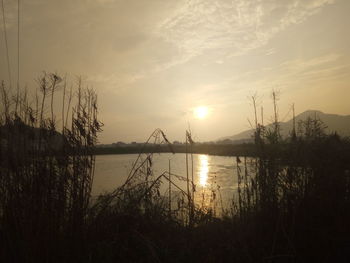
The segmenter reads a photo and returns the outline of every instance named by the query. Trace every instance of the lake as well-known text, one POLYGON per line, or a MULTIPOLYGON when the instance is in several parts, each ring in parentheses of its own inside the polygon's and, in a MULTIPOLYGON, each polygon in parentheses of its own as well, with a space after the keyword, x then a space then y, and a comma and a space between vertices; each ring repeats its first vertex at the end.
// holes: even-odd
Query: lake
MULTIPOLYGON (((200 154, 193 154, 193 170, 194 184, 196 185, 195 204, 207 206, 215 205, 213 199, 222 207, 228 208, 234 194, 237 190, 237 168, 236 157, 215 156, 200 154), (215 197, 213 198, 213 192, 215 197)), ((95 176, 92 190, 92 194, 95 196, 101 193, 108 192, 113 190, 124 183, 137 157, 137 154, 126 154, 124 155, 97 155, 96 159, 95 176)), ((165 153, 153 155, 153 172, 155 177, 164 172, 169 170, 169 160, 170 162, 170 168, 172 173, 186 178, 186 155, 181 153, 177 154, 165 153)), ((186 191, 186 181, 182 180, 176 176, 172 176, 172 181, 180 188, 186 191)), ((168 190, 168 182, 163 181, 161 188, 161 192, 165 195, 168 190)), ((188 155, 189 171, 189 176, 191 179, 192 170, 191 165, 192 163, 190 155, 188 155)), ((176 187, 172 187, 172 192, 176 193, 176 187)), ((240 164, 242 171, 244 171, 242 163, 240 164)))

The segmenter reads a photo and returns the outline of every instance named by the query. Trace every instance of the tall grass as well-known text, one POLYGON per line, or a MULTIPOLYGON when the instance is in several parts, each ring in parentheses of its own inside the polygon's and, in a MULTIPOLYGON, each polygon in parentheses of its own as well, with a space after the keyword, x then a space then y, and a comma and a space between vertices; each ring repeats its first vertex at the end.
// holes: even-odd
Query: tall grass
POLYGON ((97 141, 97 134, 101 129, 101 124, 97 118, 97 97, 93 90, 84 88, 78 80, 75 96, 70 92, 68 98, 64 92, 63 102, 68 100, 68 105, 63 103, 62 116, 67 116, 66 120, 62 119, 61 124, 62 132, 58 132, 58 124, 54 110, 54 103, 57 90, 66 89, 67 81, 54 74, 44 74, 37 80, 41 95, 36 97, 33 106, 26 90, 14 95, 2 82, 1 87, 0 136, 1 144, 0 172, 0 200, 1 250, 2 258, 8 262, 13 261, 19 262, 34 261, 58 261, 63 256, 62 251, 69 253, 71 244, 75 248, 79 247, 75 242, 81 242, 82 234, 84 230, 94 172, 95 159, 93 155, 93 149, 97 141), (77 103, 71 106, 72 101, 77 103))
MULTIPOLYGON (((238 213, 241 225, 250 224, 252 235, 255 239, 255 250, 258 246, 259 257, 274 262, 286 261, 301 262, 317 261, 322 262, 330 262, 334 260, 350 259, 349 254, 343 251, 350 251, 348 235, 350 230, 349 226, 346 222, 350 219, 350 144, 348 138, 341 138, 336 134, 326 134, 323 122, 315 117, 300 121, 293 130, 289 138, 282 139, 279 133, 278 115, 276 111, 276 97, 273 96, 275 113, 274 124, 271 130, 256 122, 255 137, 256 154, 255 165, 256 169, 249 174, 238 172, 238 213)), ((241 165, 237 160, 237 168, 241 165)))

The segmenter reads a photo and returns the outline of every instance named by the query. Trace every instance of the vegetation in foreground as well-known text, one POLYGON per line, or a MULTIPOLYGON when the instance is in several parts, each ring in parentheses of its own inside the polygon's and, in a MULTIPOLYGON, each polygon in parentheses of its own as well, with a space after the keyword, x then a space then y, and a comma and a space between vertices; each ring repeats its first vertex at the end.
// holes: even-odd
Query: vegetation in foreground
MULTIPOLYGON (((153 174, 152 152, 139 156, 125 184, 111 193, 105 194, 92 201, 90 197, 94 166, 93 151, 101 124, 97 118, 96 95, 90 90, 84 90, 79 81, 76 96, 66 90, 66 82, 54 74, 43 75, 39 81, 41 96, 37 96, 32 107, 25 91, 12 96, 3 83, 1 87, 2 105, 0 119, 1 158, 0 163, 0 251, 3 262, 235 262, 348 262, 350 258, 350 163, 350 141, 335 134, 330 135, 324 134, 321 121, 314 119, 309 119, 295 126, 289 139, 283 141, 279 135, 277 113, 273 128, 268 130, 255 119, 255 156, 253 168, 248 169, 245 158, 236 158, 238 190, 230 209, 225 210, 220 218, 215 217, 215 207, 195 207, 193 200, 195 188, 189 171, 182 179, 188 183, 186 191, 177 188, 170 170, 160 174, 153 174), (54 98, 59 88, 63 94, 60 132, 54 112, 54 98), (169 190, 166 196, 159 195, 160 183, 167 183, 169 190)), ((163 132, 157 128, 147 142, 170 145, 163 132)), ((194 143, 191 139, 191 134, 187 132, 188 172, 190 167, 191 149, 194 143)))

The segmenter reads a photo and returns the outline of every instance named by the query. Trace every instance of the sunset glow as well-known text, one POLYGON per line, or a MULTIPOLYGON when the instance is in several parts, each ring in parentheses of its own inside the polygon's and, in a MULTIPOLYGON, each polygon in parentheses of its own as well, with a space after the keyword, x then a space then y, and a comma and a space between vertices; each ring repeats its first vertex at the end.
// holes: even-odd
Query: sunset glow
POLYGON ((45 0, 0 0, 0 262, 204 262, 309 262, 350 262, 350 193, 350 33, 350 0, 45 0))
POLYGON ((199 184, 204 187, 205 186, 207 185, 208 175, 209 169, 208 156, 206 155, 200 155, 199 158, 199 184))
POLYGON ((195 118, 200 119, 205 119, 207 117, 208 113, 208 108, 204 106, 201 106, 194 109, 194 114, 195 118))

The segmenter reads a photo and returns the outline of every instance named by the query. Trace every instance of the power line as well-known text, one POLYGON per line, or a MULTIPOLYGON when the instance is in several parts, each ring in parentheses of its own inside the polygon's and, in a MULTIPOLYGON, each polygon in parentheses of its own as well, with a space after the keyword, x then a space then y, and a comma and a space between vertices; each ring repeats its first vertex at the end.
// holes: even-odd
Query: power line
POLYGON ((7 38, 6 23, 5 15, 4 0, 2 0, 2 5, 3 23, 4 35, 5 39, 5 43, 7 58, 7 63, 9 79, 10 87, 11 89, 12 85, 11 70, 9 56, 8 42, 7 38))
POLYGON ((18 51, 17 49, 18 54, 17 59, 17 84, 19 89, 20 81, 20 0, 18 0, 18 32, 17 41, 18 39, 17 47, 18 51))

